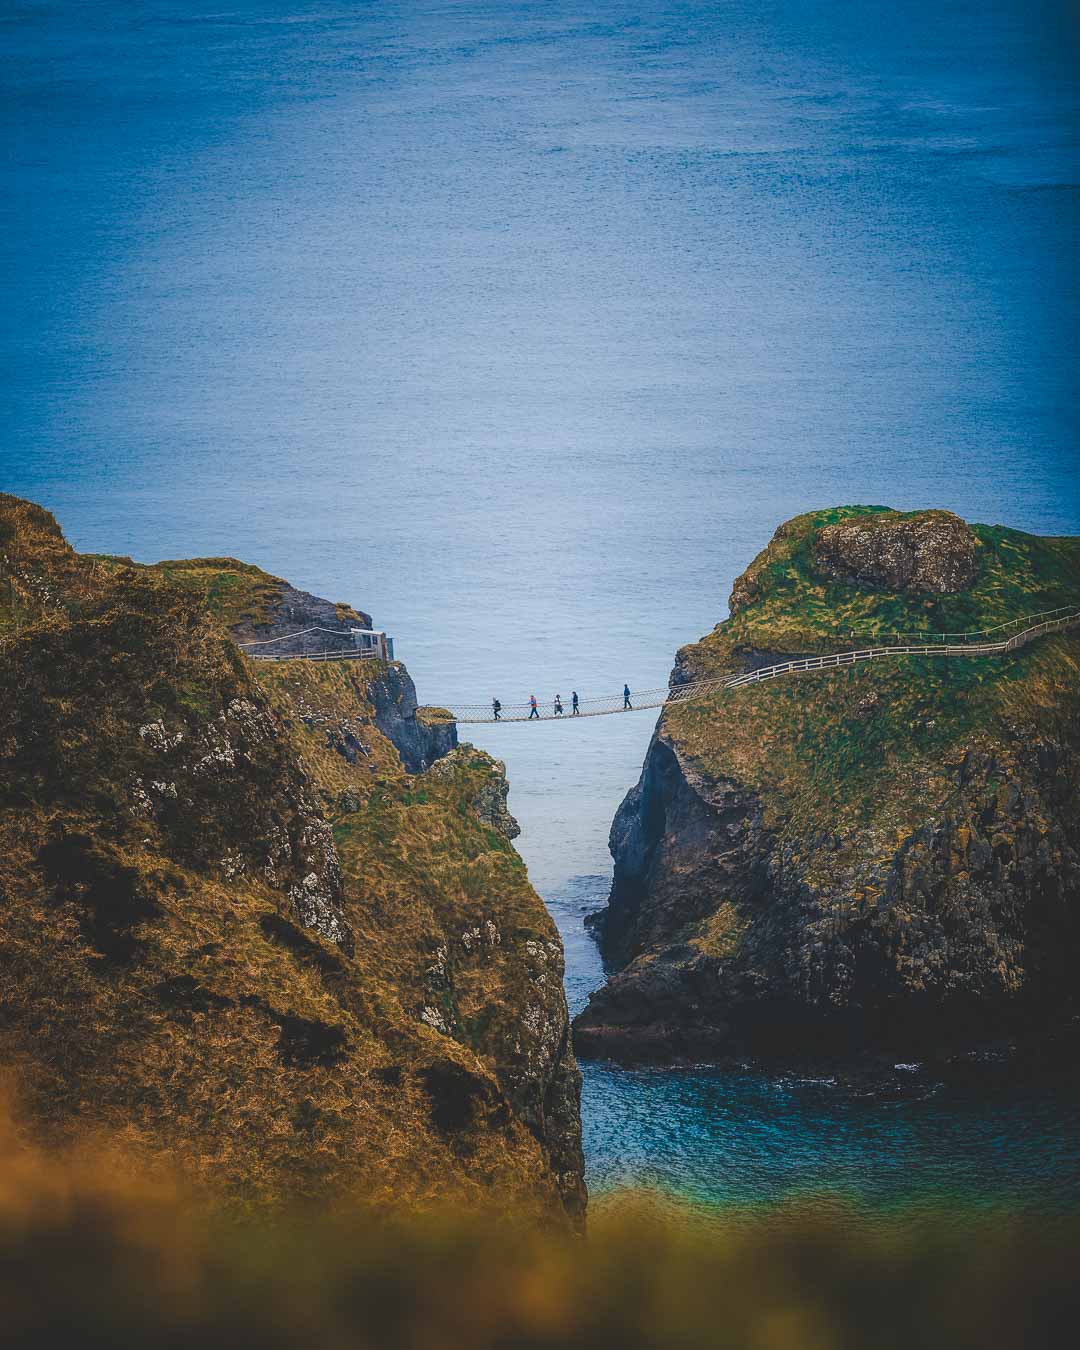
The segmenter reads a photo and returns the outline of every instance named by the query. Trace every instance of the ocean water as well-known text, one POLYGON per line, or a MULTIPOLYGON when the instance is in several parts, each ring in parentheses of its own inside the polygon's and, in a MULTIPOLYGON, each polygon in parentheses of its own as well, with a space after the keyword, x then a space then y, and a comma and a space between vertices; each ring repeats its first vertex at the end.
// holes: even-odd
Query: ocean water
MULTIPOLYGON (((841 501, 941 507, 1043 533, 1080 533, 1076 462, 1077 186, 1080 182, 1076 31, 1068 5, 1015 0, 603 0, 585 5, 558 0, 142 0, 16 0, 0 13, 3 424, 0 485, 51 507, 78 548, 156 558, 229 553, 374 613, 429 702, 513 701, 663 684, 676 649, 724 618, 730 584, 783 518, 841 501)), ((1080 1195, 1077 1108, 1051 1094, 980 1098, 949 1091, 873 1101, 834 1085, 734 1072, 639 1073, 587 1066, 584 1113, 590 1185, 657 1184, 716 1207, 836 1186, 881 1205, 927 1189, 1048 1204, 1080 1195)), ((607 892, 609 820, 638 773, 654 719, 645 713, 569 724, 478 729, 473 740, 507 760, 523 856, 565 935, 572 1004, 603 976, 580 920, 607 892)))

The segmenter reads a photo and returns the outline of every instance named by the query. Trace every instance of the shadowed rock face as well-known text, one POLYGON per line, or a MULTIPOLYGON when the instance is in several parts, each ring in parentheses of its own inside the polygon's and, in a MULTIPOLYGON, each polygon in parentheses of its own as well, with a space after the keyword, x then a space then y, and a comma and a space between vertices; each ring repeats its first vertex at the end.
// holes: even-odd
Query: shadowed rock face
POLYGON ((406 669, 399 662, 380 667, 380 674, 369 683, 369 695, 374 706, 376 727, 396 746, 406 772, 419 774, 453 749, 458 743, 457 725, 454 721, 430 722, 419 716, 415 686, 406 669))
POLYGON ((942 594, 963 591, 971 585, 976 575, 978 542, 971 528, 960 518, 946 512, 926 512, 911 516, 888 515, 859 517, 823 527, 818 531, 814 546, 814 562, 825 576, 881 591, 942 594))
MULTIPOLYGON (((896 661, 733 691, 664 709, 637 785, 625 797, 611 829, 614 887, 597 927, 612 975, 574 1022, 578 1053, 634 1061, 696 1060, 750 1054, 796 1059, 889 1053, 915 1059, 960 1052, 993 1038, 1043 1039, 1075 1013, 1080 937, 1080 633, 1052 637, 1001 660, 896 661)), ((940 512, 905 518, 878 508, 841 508, 788 521, 740 580, 730 619, 680 654, 672 683, 752 669, 763 661, 831 649, 836 627, 967 630, 1064 602, 1080 591, 1080 540, 1043 540, 999 527, 969 526, 940 512), (979 553, 970 593, 931 601, 926 588, 957 585, 979 553), (822 557, 871 577, 857 581, 822 577, 822 557), (909 602, 901 599, 903 579, 919 586, 909 602)))
POLYGON ((603 947, 608 958, 624 965, 713 909, 717 890, 751 896, 762 882, 744 845, 748 833, 761 834, 760 803, 733 782, 709 782, 680 760, 677 750, 660 728, 653 738, 639 782, 623 801, 611 827, 610 846, 616 866, 610 902, 603 921, 603 947))
POLYGON ((640 785, 624 802, 611 833, 617 869, 602 938, 606 958, 620 967, 575 1023, 577 1053, 634 1061, 708 1058, 747 1053, 794 1057, 895 1049, 920 1057, 1027 1029, 1034 1019, 1066 1017, 1075 987, 1074 962, 1080 959, 1080 921, 1073 912, 1080 889, 1080 835, 1071 816, 1078 792, 1075 762, 1059 743, 1043 742, 1017 759, 973 756, 958 767, 947 808, 890 848, 881 836, 779 834, 767 827, 763 800, 743 782, 703 780, 660 736, 650 750, 640 785))

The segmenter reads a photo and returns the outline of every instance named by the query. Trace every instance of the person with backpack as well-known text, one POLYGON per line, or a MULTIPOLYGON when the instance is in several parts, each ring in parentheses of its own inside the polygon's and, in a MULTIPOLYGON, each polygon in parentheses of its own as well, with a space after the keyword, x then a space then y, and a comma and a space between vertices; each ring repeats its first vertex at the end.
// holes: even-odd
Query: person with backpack
POLYGON ((632 710, 631 693, 628 684, 624 684, 623 698, 624 698, 623 710, 632 710))
POLYGON ((502 707, 500 700, 497 698, 493 698, 492 702, 493 718, 494 721, 499 721, 502 707))

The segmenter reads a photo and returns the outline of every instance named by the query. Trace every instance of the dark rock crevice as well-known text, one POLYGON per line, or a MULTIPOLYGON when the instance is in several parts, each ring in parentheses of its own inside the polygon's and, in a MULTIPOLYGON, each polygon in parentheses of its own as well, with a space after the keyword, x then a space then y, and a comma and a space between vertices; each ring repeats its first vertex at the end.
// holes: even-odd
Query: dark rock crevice
POLYGON ((457 726, 453 721, 428 723, 417 716, 418 706, 414 684, 406 669, 401 664, 392 664, 369 684, 368 694, 373 706, 376 727, 396 748, 406 771, 413 774, 421 773, 458 745, 457 726))

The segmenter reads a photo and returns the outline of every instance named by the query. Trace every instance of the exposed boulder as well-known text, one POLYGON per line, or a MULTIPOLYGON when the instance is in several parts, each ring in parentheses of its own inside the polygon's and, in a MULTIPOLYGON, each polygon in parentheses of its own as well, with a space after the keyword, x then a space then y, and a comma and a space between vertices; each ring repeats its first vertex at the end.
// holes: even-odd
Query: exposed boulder
POLYGON ((814 543, 814 562, 825 576, 880 591, 943 594, 964 591, 972 585, 977 573, 978 539, 970 527, 961 518, 945 511, 928 511, 909 515, 889 513, 856 516, 818 529, 814 543))

